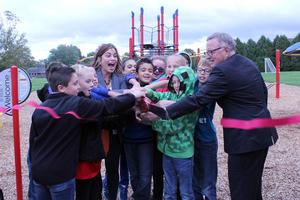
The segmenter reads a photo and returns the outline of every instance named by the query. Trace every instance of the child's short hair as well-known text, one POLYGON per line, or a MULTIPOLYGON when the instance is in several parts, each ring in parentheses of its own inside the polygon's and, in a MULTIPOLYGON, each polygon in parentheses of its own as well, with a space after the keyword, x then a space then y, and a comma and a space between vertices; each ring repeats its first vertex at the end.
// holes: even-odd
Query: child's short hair
POLYGON ((55 67, 50 69, 49 74, 48 81, 51 88, 53 92, 58 92, 58 85, 62 85, 66 87, 67 87, 70 81, 72 76, 75 72, 75 71, 73 68, 69 67, 55 67))
POLYGON ((154 68, 152 61, 148 58, 140 58, 142 59, 138 60, 136 68, 136 72, 138 73, 140 66, 145 63, 152 64, 150 65, 154 68))
POLYGON ((75 64, 70 67, 73 68, 78 76, 81 76, 84 72, 95 68, 90 67, 80 64, 75 64))
POLYGON ((186 62, 186 64, 187 66, 191 66, 192 60, 189 54, 185 52, 181 52, 178 54, 185 58, 186 62))
POLYGON ((187 66, 186 60, 182 55, 176 54, 171 54, 173 55, 169 55, 167 58, 167 62, 168 64, 168 60, 172 59, 176 58, 174 59, 179 59, 180 63, 180 66, 187 66))
POLYGON ((137 61, 133 58, 124 58, 123 60, 122 58, 121 64, 122 70, 124 70, 126 62, 130 60, 132 60, 136 62, 137 61))
POLYGON ((68 66, 60 62, 55 61, 51 62, 50 62, 47 67, 45 73, 45 75, 48 82, 49 73, 53 67, 54 68, 67 67, 68 67, 68 66))
POLYGON ((159 55, 155 55, 150 58, 152 62, 155 60, 160 60, 164 62, 165 64, 166 62, 166 61, 164 57, 159 55))
POLYGON ((199 66, 203 66, 207 67, 212 68, 212 66, 210 62, 206 59, 202 59, 200 63, 199 65, 198 63, 198 68, 199 66))

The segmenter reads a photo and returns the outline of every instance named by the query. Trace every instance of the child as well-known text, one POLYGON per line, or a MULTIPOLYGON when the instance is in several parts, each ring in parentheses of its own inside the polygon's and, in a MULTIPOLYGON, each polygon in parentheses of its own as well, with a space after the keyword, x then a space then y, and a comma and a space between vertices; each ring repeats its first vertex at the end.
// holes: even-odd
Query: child
POLYGON ((131 90, 132 94, 126 94, 113 98, 109 98, 102 101, 98 102, 83 98, 77 96, 79 89, 78 78, 74 69, 68 67, 52 68, 49 73, 49 84, 53 92, 41 106, 48 107, 54 110, 62 118, 54 119, 47 111, 40 109, 36 109, 32 116, 32 121, 30 133, 30 150, 29 154, 31 163, 30 166, 32 174, 34 191, 33 199, 50 199, 73 200, 75 189, 75 173, 78 160, 78 156, 80 140, 81 125, 85 120, 79 120, 70 115, 63 114, 72 110, 84 119, 100 119, 104 116, 116 113, 128 109, 134 105, 135 101, 135 97, 140 97, 144 93, 137 90, 131 90))
POLYGON ((158 81, 162 78, 165 78, 166 77, 165 70, 166 66, 166 62, 163 56, 154 55, 156 56, 152 56, 151 59, 152 63, 154 67, 153 74, 154 72, 154 81, 158 81))
POLYGON ((123 60, 122 64, 123 74, 125 75, 130 73, 134 73, 135 75, 136 71, 136 66, 137 64, 135 60, 133 59, 126 59, 124 60, 123 60))
MULTIPOLYGON (((47 81, 41 89, 37 90, 37 95, 40 101, 43 102, 45 101, 52 92, 52 90, 49 85, 48 80, 50 70, 51 70, 54 68, 67 67, 67 66, 59 62, 50 62, 48 66, 47 67, 45 74, 47 81)), ((31 150, 28 150, 27 160, 28 172, 29 179, 28 194, 28 199, 31 200, 33 197, 33 182, 30 169, 30 162, 29 151, 31 150)))
MULTIPOLYGON (((161 82, 167 83, 170 78, 172 75, 175 69, 179 67, 180 66, 185 66, 186 64, 185 58, 180 55, 175 54, 167 57, 166 75, 166 77, 165 78, 161 78, 160 81, 161 82)), ((162 92, 166 92, 168 91, 168 87, 161 87, 163 88, 159 88, 155 91, 162 92)))
MULTIPOLYGON (((79 162, 77 166, 76 173, 76 200, 96 200, 101 199, 102 195, 102 181, 100 172, 101 166, 101 161, 105 156, 101 138, 101 131, 100 127, 97 122, 88 122, 81 125, 81 132, 79 154, 79 162)), ((76 65, 70 66, 75 70, 78 77, 78 81, 80 87, 78 96, 79 96, 91 99, 91 91, 94 85, 95 77, 95 72, 94 68, 78 64, 74 64, 76 65)))
MULTIPOLYGON (((41 102, 44 102, 49 95, 50 93, 51 95, 52 91, 49 85, 49 84, 50 83, 45 83, 43 87, 41 89, 37 90, 37 95, 41 102)), ((48 82, 49 72, 52 68, 63 67, 67 67, 67 66, 59 62, 51 62, 47 67, 46 72, 45 70, 45 74, 47 81, 48 82)))
POLYGON ((181 52, 178 54, 185 58, 186 62, 186 66, 188 66, 192 68, 192 59, 188 53, 185 52, 181 52))
MULTIPOLYGON (((216 192, 217 170, 217 153, 218 145, 216 133, 216 130, 213 123, 213 116, 215 107, 215 103, 206 106, 200 111, 196 125, 194 138, 195 140, 194 168, 193 183, 193 187, 195 199, 203 199, 216 200, 216 192)), ((206 82, 212 70, 211 66, 208 61, 203 61, 199 67, 198 65, 197 71, 198 79, 195 86, 195 90, 201 90, 201 86, 206 82)))
MULTIPOLYGON (((130 174, 130 180, 133 191, 132 197, 135 199, 150 199, 151 185, 152 170, 153 160, 153 131, 150 125, 146 125, 136 121, 134 113, 133 114, 133 122, 126 126, 122 135, 123 139, 125 152, 128 166, 130 174)), ((153 78, 153 65, 151 61, 147 58, 143 58, 138 61, 136 71, 137 75, 137 79, 141 86, 145 86, 151 82, 153 78)))
MULTIPOLYGON (((165 176, 165 184, 164 199, 176 199, 176 195, 178 182, 180 183, 180 192, 183 200, 193 200, 194 198, 192 187, 193 165, 194 143, 193 135, 194 135, 195 124, 197 116, 197 111, 174 120, 159 120, 153 123, 152 126, 158 133, 158 148, 163 154, 163 168, 165 176)), ((168 86, 170 92, 155 92, 151 89, 147 89, 147 96, 152 100, 158 101, 159 100, 171 100, 176 101, 186 96, 194 93, 195 75, 191 68, 186 66, 183 66, 176 69, 170 79, 168 86)))

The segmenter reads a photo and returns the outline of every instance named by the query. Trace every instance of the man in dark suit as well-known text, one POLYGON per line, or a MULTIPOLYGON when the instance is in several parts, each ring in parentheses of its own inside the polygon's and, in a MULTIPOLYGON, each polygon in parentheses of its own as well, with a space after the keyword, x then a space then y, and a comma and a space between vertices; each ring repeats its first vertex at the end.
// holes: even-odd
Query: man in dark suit
MULTIPOLYGON (((202 108, 207 104, 217 101, 220 106, 223 110, 223 118, 233 118, 245 120, 250 120, 256 118, 271 118, 270 113, 267 107, 267 100, 268 96, 266 87, 263 79, 256 64, 247 58, 235 53, 235 43, 231 36, 225 33, 216 33, 208 37, 206 54, 207 58, 212 64, 214 68, 206 84, 194 95, 185 98, 178 102, 166 107, 167 116, 172 119, 202 108)), ((232 200, 258 200, 262 199, 261 189, 263 169, 269 146, 274 145, 278 138, 277 133, 275 128, 267 128, 261 129, 245 130, 230 128, 224 128, 224 144, 225 152, 228 153, 228 170, 230 191, 232 200)))

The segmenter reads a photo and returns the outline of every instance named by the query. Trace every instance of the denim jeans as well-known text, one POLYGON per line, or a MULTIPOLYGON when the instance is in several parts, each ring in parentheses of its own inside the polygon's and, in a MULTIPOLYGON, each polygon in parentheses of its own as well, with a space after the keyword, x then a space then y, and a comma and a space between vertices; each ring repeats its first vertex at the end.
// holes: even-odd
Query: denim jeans
POLYGON ((151 186, 151 180, 153 168, 153 144, 152 142, 150 143, 145 143, 139 144, 131 143, 133 144, 125 143, 124 145, 127 161, 128 166, 130 174, 130 180, 133 191, 133 195, 131 196, 135 199, 140 200, 149 200, 150 198, 151 186))
POLYGON ((33 181, 31 171, 31 163, 29 153, 29 149, 28 151, 27 158, 28 174, 29 179, 28 192, 28 199, 31 200, 33 199, 33 181))
POLYGON ((124 145, 121 146, 123 146, 122 149, 120 161, 120 175, 119 190, 119 194, 120 200, 127 200, 128 187, 129 181, 129 176, 127 162, 124 147, 124 145))
POLYGON ((43 185, 33 181, 33 185, 34 189, 33 198, 35 200, 74 200, 75 196, 75 178, 72 179, 67 181, 59 184, 53 185, 43 185))
POLYGON ((162 163, 162 159, 163 155, 161 151, 158 150, 157 145, 157 134, 154 134, 154 138, 153 153, 153 161, 154 159, 153 166, 153 195, 152 199, 155 200, 163 200, 163 193, 164 177, 162 163))
POLYGON ((173 158, 168 156, 164 154, 163 157, 163 168, 165 176, 164 197, 165 200, 177 200, 177 186, 179 181, 179 186, 181 198, 183 200, 194 200, 194 196, 192 187, 193 167, 193 157, 189 158, 173 158))
POLYGON ((218 144, 217 139, 211 142, 207 142, 195 140, 195 145, 194 164, 193 187, 195 199, 202 199, 204 195, 208 200, 216 200, 216 193, 217 171, 217 156, 218 144))

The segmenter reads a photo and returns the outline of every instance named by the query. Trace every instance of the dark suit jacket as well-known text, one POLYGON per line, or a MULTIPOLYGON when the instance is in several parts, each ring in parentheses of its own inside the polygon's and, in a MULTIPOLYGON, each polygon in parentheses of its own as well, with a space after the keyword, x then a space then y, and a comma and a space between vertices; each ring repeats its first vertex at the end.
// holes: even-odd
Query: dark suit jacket
MULTIPOLYGON (((247 58, 237 54, 235 54, 220 64, 215 66, 206 84, 194 95, 187 97, 176 103, 167 107, 166 109, 170 118, 176 118, 184 114, 188 113, 197 109, 201 109, 205 105, 217 101, 220 106, 223 110, 223 118, 232 118, 246 120, 257 118, 270 118, 270 113, 267 107, 268 92, 263 79, 257 67, 252 61, 247 58)), ((270 128, 247 130, 224 128, 224 144, 225 152, 232 154, 249 152, 266 148, 270 146, 276 142, 278 138, 277 133, 275 128, 270 128)))

